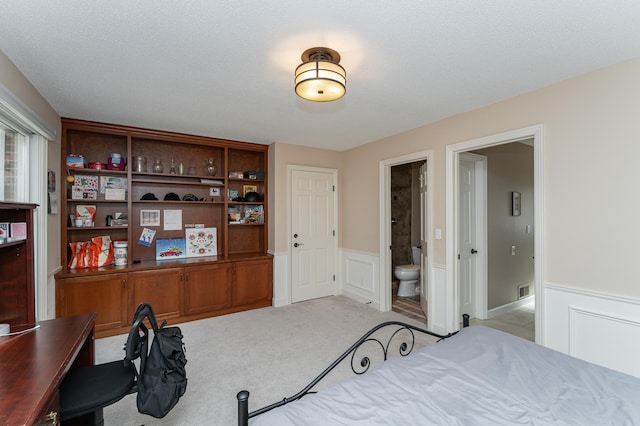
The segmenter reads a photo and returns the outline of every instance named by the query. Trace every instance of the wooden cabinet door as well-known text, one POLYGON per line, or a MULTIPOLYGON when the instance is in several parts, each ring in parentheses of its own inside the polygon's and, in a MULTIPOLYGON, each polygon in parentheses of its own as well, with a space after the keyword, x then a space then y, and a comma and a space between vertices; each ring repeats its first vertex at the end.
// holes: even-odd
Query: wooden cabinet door
POLYGON ((95 327, 96 332, 123 327, 130 324, 130 316, 127 309, 127 274, 110 274, 108 275, 96 275, 74 278, 58 279, 56 285, 56 317, 63 317, 71 316, 94 312, 97 313, 95 327))
POLYGON ((226 264, 218 265, 196 266, 185 268, 186 275, 185 286, 185 315, 195 314, 223 309, 231 306, 231 279, 230 274, 231 268, 226 264))
POLYGON ((233 274, 234 278, 233 285, 233 305, 238 306, 260 304, 263 306, 270 306, 272 302, 272 263, 271 259, 265 259, 253 261, 236 262, 234 267, 233 274))
POLYGON ((183 299, 184 301, 183 292, 184 268, 173 268, 169 269, 152 270, 129 273, 130 286, 129 293, 130 318, 133 316, 138 305, 142 302, 147 302, 152 305, 156 319, 160 322, 165 319, 176 318, 182 315, 183 299))

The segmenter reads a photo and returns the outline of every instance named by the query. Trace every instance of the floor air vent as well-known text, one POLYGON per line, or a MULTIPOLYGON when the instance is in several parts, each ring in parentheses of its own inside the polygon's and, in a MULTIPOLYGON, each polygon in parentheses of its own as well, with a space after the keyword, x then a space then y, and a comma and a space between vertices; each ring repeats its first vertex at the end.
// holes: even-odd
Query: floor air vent
POLYGON ((518 287, 518 299, 521 299, 526 297, 529 296, 530 292, 530 287, 527 283, 527 285, 522 285, 518 287))

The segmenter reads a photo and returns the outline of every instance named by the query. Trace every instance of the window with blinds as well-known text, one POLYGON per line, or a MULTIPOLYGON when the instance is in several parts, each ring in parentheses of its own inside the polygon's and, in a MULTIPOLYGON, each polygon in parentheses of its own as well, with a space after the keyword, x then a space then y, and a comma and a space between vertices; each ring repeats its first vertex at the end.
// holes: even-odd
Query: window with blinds
POLYGON ((28 138, 27 136, 12 129, 0 122, 0 183, 0 200, 5 201, 28 201, 28 173, 25 173, 28 169, 27 157, 28 151, 28 138))

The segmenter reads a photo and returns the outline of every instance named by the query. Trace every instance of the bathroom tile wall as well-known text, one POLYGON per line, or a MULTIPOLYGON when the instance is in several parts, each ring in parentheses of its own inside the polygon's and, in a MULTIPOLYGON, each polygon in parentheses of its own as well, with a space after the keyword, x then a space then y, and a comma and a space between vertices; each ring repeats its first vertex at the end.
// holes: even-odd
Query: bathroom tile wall
POLYGON ((407 264, 411 264, 411 210, 412 200, 411 163, 392 167, 391 172, 391 214, 395 222, 392 226, 392 271, 398 265, 407 264))

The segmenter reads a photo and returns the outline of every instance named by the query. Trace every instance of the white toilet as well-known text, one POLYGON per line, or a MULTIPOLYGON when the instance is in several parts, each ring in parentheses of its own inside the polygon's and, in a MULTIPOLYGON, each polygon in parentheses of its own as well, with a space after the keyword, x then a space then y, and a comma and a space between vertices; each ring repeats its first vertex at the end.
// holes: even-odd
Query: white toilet
POLYGON ((417 247, 412 247, 412 256, 413 264, 401 265, 396 266, 394 272, 395 277, 400 280, 398 289, 397 296, 402 297, 412 297, 417 295, 416 288, 420 274, 420 266, 421 250, 417 247))

